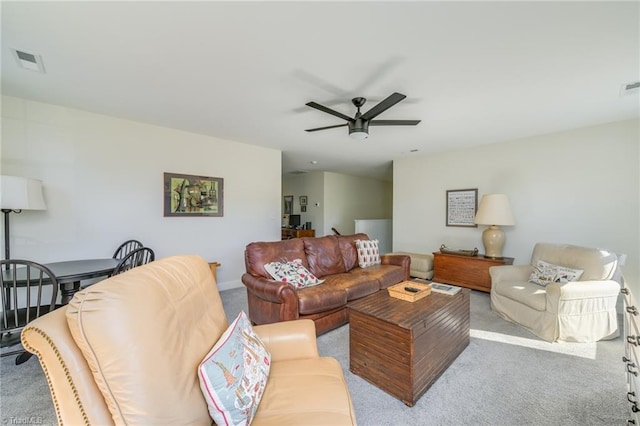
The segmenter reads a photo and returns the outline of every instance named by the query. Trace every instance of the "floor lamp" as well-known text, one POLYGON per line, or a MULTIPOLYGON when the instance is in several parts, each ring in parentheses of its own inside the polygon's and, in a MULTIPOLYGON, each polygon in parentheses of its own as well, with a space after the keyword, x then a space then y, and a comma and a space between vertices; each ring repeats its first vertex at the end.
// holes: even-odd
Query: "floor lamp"
POLYGON ((13 176, 3 176, 0 176, 0 208, 4 216, 4 233, 5 259, 10 259, 10 233, 9 220, 11 212, 20 213, 24 210, 45 210, 46 206, 43 198, 42 187, 42 182, 39 180, 13 176))

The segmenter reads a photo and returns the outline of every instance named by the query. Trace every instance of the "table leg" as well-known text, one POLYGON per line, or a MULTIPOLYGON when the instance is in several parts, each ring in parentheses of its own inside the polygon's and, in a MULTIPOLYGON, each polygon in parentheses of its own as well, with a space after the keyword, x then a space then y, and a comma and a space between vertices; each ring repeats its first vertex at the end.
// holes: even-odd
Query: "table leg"
POLYGON ((64 305, 68 304, 68 303, 76 292, 80 290, 80 281, 69 283, 64 283, 60 285, 61 293, 61 304, 64 305))

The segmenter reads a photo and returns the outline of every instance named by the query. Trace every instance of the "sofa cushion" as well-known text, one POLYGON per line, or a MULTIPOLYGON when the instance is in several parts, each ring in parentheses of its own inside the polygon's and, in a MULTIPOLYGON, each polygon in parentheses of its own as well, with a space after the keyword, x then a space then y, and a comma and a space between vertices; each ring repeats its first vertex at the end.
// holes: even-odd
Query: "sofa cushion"
POLYGON ((196 372, 198 366, 212 345, 227 328, 228 324, 214 278, 205 260, 197 256, 176 256, 162 259, 133 269, 90 286, 76 294, 67 306, 66 315, 70 333, 86 360, 95 381, 112 415, 114 424, 146 424, 152 419, 158 424, 211 424, 206 402, 203 398, 196 372))
POLYGON ((331 309, 343 307, 347 302, 347 293, 341 288, 336 288, 327 284, 325 280, 325 284, 301 289, 297 290, 298 304, 298 308, 299 314, 304 315, 312 314, 331 310, 331 309))
POLYGON ((320 284, 325 281, 320 280, 303 266, 300 259, 294 259, 293 261, 287 262, 271 262, 263 266, 265 269, 271 276, 275 280, 290 284, 295 288, 301 288, 308 287, 320 284))
POLYGON ((377 281, 379 288, 384 289, 390 286, 398 283, 404 281, 404 271, 402 267, 394 265, 384 265, 376 265, 365 268, 356 268, 349 272, 355 276, 367 277, 367 279, 377 281))
POLYGON ((381 288, 376 277, 369 276, 365 274, 356 274, 349 272, 349 273, 329 275, 325 277, 325 285, 335 289, 341 289, 347 294, 347 301, 354 300, 377 292, 381 288))
POLYGON ((365 268, 371 266, 380 264, 381 262, 379 250, 379 241, 376 239, 372 240, 356 240, 355 244, 357 249, 358 257, 358 264, 360 268, 365 268))
POLYGON ((319 358, 303 359, 280 362, 275 361, 272 366, 264 397, 260 404, 260 408, 255 419, 255 424, 282 425, 333 425, 356 424, 356 420, 353 416, 353 409, 347 385, 340 364, 333 358, 321 357, 319 358), (300 388, 308 391, 299 392, 300 388))
POLYGON ((198 373, 201 388, 208 405, 210 415, 217 425, 248 425, 252 422, 263 395, 269 375, 271 356, 260 339, 253 330, 244 312, 240 312, 237 317, 214 345, 199 366, 198 373))
POLYGON ((264 265, 274 261, 281 262, 291 261, 295 259, 300 259, 304 267, 309 269, 309 265, 306 257, 304 245, 301 239, 297 238, 296 239, 268 242, 253 242, 247 245, 245 251, 245 265, 247 273, 260 277, 271 278, 270 274, 264 269, 264 265))
POLYGON ((607 250, 563 244, 541 243, 537 243, 533 251, 531 259, 531 265, 536 265, 537 261, 541 260, 558 265, 562 265, 566 267, 581 269, 585 272, 581 276, 582 281, 595 280, 609 280, 614 277, 618 269, 618 259, 615 253, 607 250))
POLYGON ((580 269, 575 269, 553 264, 540 260, 538 260, 529 278, 530 282, 543 286, 556 282, 557 283, 564 283, 572 281, 577 281, 583 273, 584 271, 580 269))
POLYGON ((546 311, 546 290, 539 285, 529 282, 520 282, 500 281, 492 284, 492 289, 491 291, 510 299, 518 302, 538 311, 546 311))
POLYGON ((346 272, 351 270, 358 265, 358 258, 356 244, 356 240, 367 240, 370 238, 364 233, 357 233, 359 234, 348 235, 344 235, 336 236, 342 254, 346 272))
POLYGON ((310 271, 320 278, 333 274, 346 272, 345 266, 338 242, 337 238, 332 235, 317 238, 309 237, 302 238, 307 259, 310 271))

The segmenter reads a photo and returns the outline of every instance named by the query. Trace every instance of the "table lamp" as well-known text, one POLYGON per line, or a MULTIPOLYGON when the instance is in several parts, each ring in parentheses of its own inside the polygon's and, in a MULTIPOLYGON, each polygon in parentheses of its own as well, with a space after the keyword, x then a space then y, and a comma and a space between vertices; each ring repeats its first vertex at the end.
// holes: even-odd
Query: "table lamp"
POLYGON ((505 232, 498 226, 513 226, 515 223, 507 196, 503 194, 487 194, 482 197, 474 222, 480 225, 490 225, 484 230, 482 238, 485 251, 484 257, 500 259, 503 258, 502 252, 505 241, 505 232))
POLYGON ((43 198, 42 187, 42 182, 39 180, 13 176, 3 176, 0 176, 0 208, 4 216, 4 229, 5 259, 10 259, 9 217, 11 212, 20 213, 24 210, 45 210, 46 206, 43 198))

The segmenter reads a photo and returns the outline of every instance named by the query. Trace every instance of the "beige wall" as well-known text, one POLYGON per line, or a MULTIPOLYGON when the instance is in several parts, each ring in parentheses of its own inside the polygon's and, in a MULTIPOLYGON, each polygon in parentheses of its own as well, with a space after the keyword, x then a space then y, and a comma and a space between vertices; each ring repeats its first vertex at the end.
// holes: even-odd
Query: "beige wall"
POLYGON ((443 243, 452 248, 478 248, 482 251, 481 233, 484 228, 458 228, 445 226, 445 192, 452 189, 478 188, 479 199, 485 193, 506 193, 509 197, 516 222, 516 226, 503 228, 506 232, 505 256, 515 257, 515 264, 529 263, 532 247, 537 242, 567 243, 609 249, 629 256, 623 272, 636 294, 640 294, 639 269, 640 251, 639 170, 639 120, 631 120, 508 142, 399 160, 394 162, 394 195, 393 250, 435 252, 443 243))
POLYGON ((111 256, 118 243, 134 237, 155 250, 157 257, 187 253, 198 254, 210 261, 221 261, 222 267, 217 271, 221 289, 242 285, 240 279, 245 269, 243 255, 245 245, 255 240, 276 240, 280 238, 281 172, 281 155, 278 151, 175 130, 12 97, 2 97, 2 125, 1 174, 35 178, 43 181, 47 211, 31 211, 11 216, 11 257, 21 257, 43 262, 111 256), (224 178, 224 217, 163 218, 163 172, 171 172, 224 178))
POLYGON ((316 230, 316 236, 322 236, 324 214, 323 213, 324 175, 321 171, 303 174, 283 177, 283 184, 282 195, 294 195, 293 214, 301 214, 301 223, 312 222, 312 228, 316 230), (307 196, 307 205, 306 212, 302 213, 300 207, 299 198, 302 194, 307 196))
POLYGON ((283 178, 283 195, 294 195, 294 213, 299 213, 299 195, 308 195, 307 213, 300 214, 302 222, 311 221, 316 232, 316 236, 333 235, 331 228, 335 227, 341 234, 347 235, 355 232, 355 219, 391 219, 393 186, 390 182, 329 172, 315 172, 301 175, 294 175, 283 178))
POLYGON ((392 219, 392 201, 393 187, 392 183, 378 180, 351 176, 335 173, 325 173, 325 233, 330 234, 333 226, 345 235, 355 233, 355 219, 392 219))
POLYGON ((312 222, 319 235, 331 234, 331 226, 346 234, 354 231, 354 219, 393 218, 393 250, 432 252, 443 243, 455 248, 482 248, 481 229, 445 227, 445 191, 449 189, 478 188, 479 195, 498 191, 509 194, 517 226, 505 228, 507 235, 505 255, 516 257, 516 263, 527 263, 534 243, 538 241, 563 242, 607 248, 628 255, 625 275, 639 295, 640 233, 639 121, 634 120, 515 141, 394 161, 394 184, 333 173, 313 173, 281 179, 281 155, 278 151, 12 97, 2 97, 2 120, 1 173, 43 179, 48 210, 11 214, 12 255, 44 262, 71 259, 110 256, 120 241, 136 237, 156 250, 157 257, 192 252, 223 263, 218 276, 222 288, 238 287, 244 270, 243 249, 249 241, 279 239, 283 193, 294 195, 294 212, 299 212, 299 195, 308 195, 308 211, 301 220, 312 222), (162 173, 167 171, 225 178, 224 218, 163 218, 162 213, 162 173))

